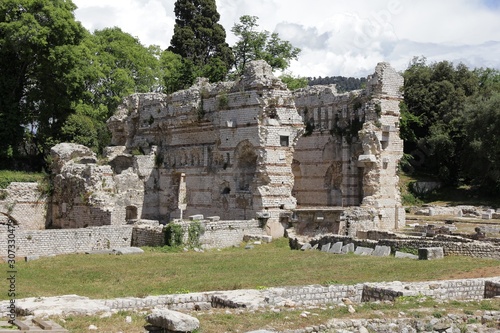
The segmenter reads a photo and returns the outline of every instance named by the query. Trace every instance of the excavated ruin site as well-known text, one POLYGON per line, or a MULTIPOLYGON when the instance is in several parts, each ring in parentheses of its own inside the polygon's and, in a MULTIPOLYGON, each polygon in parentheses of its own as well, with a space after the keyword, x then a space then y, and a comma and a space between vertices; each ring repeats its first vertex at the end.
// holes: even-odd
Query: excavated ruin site
MULTIPOLYGON (((431 233, 416 222, 413 234, 401 233, 408 230, 405 209, 402 205, 398 183, 398 164, 403 154, 403 142, 399 136, 401 90, 404 78, 387 63, 379 63, 367 81, 366 89, 339 94, 333 86, 314 86, 290 92, 264 61, 251 62, 242 77, 233 82, 210 83, 201 78, 191 88, 168 95, 156 93, 134 94, 125 99, 107 123, 112 135, 111 144, 99 158, 89 149, 78 144, 62 143, 51 148, 53 195, 43 196, 34 183, 12 183, 3 193, 0 203, 0 239, 7 239, 7 223, 16 225, 17 255, 33 259, 40 256, 108 250, 116 248, 165 245, 164 226, 173 223, 179 224, 186 230, 193 221, 201 223, 204 231, 200 238, 201 248, 210 249, 239 245, 244 238, 268 240, 286 235, 292 248, 305 250, 310 248, 339 253, 359 250, 361 254, 396 254, 402 249, 427 249, 427 256, 442 255, 462 255, 500 259, 500 241, 486 237, 479 231, 470 237, 441 231, 431 233)), ((357 301, 383 299, 415 290, 424 290, 425 286, 371 286, 364 284, 332 290, 270 290, 259 292, 256 298, 278 303, 287 298, 299 303, 301 294, 334 302, 348 296, 357 301)), ((499 278, 460 282, 466 288, 459 295, 448 290, 458 287, 450 282, 435 289, 450 299, 496 297, 500 295, 499 278)), ((499 219, 499 211, 463 207, 444 213, 458 218, 473 211, 485 220, 499 219)), ((230 298, 204 293, 197 303, 219 304, 230 298)), ((120 308, 118 303, 99 301, 101 307, 120 308)), ((431 208, 419 214, 436 216, 440 213, 431 208)), ((163 304, 165 300, 151 301, 151 305, 163 304)), ((133 300, 132 307, 139 307, 140 300, 133 300)), ((500 232, 494 224, 492 234, 500 232)))

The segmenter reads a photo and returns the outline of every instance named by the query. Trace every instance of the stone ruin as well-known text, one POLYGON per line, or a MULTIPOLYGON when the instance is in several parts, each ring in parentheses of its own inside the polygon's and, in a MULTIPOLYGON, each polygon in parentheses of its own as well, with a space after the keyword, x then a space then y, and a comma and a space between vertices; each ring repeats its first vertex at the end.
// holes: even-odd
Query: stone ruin
POLYGON ((189 216, 196 218, 213 217, 212 220, 259 220, 267 233, 274 236, 282 236, 286 227, 293 225, 304 232, 321 230, 346 235, 355 235, 358 230, 377 229, 389 230, 401 228, 405 223, 405 213, 400 201, 397 172, 398 163, 403 153, 403 143, 399 136, 399 107, 403 77, 386 63, 378 64, 365 89, 339 94, 334 85, 309 87, 292 92, 272 73, 271 67, 261 60, 249 64, 245 73, 237 81, 212 84, 201 78, 191 88, 168 95, 157 93, 134 94, 126 98, 107 123, 112 135, 112 145, 105 149, 103 158, 98 160, 93 152, 83 146, 65 143, 56 145, 52 150, 54 193, 48 201, 46 228, 74 228, 129 224, 139 220, 156 220, 163 224, 189 216))

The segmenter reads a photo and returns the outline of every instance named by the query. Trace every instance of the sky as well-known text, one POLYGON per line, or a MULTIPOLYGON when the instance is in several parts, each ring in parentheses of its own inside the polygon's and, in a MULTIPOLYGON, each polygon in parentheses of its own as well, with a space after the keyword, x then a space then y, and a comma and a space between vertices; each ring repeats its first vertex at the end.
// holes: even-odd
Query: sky
MULTIPOLYGON (((344 76, 364 77, 372 73, 378 62, 387 61, 398 70, 404 70, 415 56, 427 58, 428 63, 446 60, 455 64, 463 63, 470 68, 485 67, 500 69, 500 0, 277 0, 216 0, 218 11, 221 17, 219 22, 226 29, 228 45, 233 45, 237 40, 230 30, 242 15, 258 16, 259 29, 278 33, 281 39, 290 41, 293 45, 301 49, 298 59, 293 61, 287 72, 294 75, 307 77, 344 76)), ((175 23, 174 6, 175 0, 72 0, 78 8, 75 12, 76 19, 90 31, 116 26, 136 37, 146 46, 155 44, 165 48, 169 46, 175 23)))

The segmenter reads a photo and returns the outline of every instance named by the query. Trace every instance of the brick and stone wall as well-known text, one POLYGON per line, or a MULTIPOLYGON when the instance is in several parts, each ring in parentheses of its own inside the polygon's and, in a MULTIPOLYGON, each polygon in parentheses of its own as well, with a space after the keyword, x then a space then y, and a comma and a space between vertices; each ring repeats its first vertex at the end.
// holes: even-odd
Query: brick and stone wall
MULTIPOLYGON (((14 232, 15 236, 16 250, 16 255, 20 257, 24 256, 37 255, 43 256, 47 255, 77 253, 96 250, 110 249, 118 247, 125 247, 130 246, 132 234, 132 226, 104 226, 102 227, 94 227, 74 229, 30 230, 24 230, 16 228, 14 232)), ((0 225, 0 243, 2 256, 6 256, 7 252, 7 233, 7 225, 0 225)))
MULTIPOLYGON (((266 233, 258 220, 251 220, 212 221, 206 220, 199 221, 202 228, 202 233, 199 240, 200 247, 204 249, 224 248, 234 246, 239 246, 245 235, 262 235, 266 233)), ((134 227, 132 241, 132 246, 161 246, 165 245, 165 236, 163 232, 164 226, 160 225, 153 226, 151 225, 139 224, 134 227)), ((184 233, 184 242, 188 242, 188 231, 189 227, 192 222, 188 221, 174 222, 182 226, 184 233)))
POLYGON ((364 206, 366 214, 359 214, 359 210, 345 213, 350 225, 343 224, 340 220, 336 221, 339 230, 344 231, 350 235, 355 235, 357 231, 369 228, 390 229, 397 229, 405 225, 405 213, 402 207, 398 187, 397 166, 403 153, 403 143, 399 136, 399 103, 402 99, 400 90, 404 79, 386 63, 379 63, 373 75, 369 77, 366 89, 341 94, 337 93, 334 86, 315 86, 295 91, 294 95, 297 109, 302 116, 306 126, 304 135, 299 139, 295 150, 292 168, 295 176, 295 183, 293 191, 299 207, 316 207, 320 209, 331 206, 364 206))
POLYGON ((47 196, 40 192, 38 183, 22 182, 12 182, 6 189, 1 190, 2 198, 0 201, 0 224, 6 224, 9 216, 17 223, 19 228, 25 230, 37 230, 44 229, 46 225, 47 196))
MULTIPOLYGON (((261 235, 265 233, 258 220, 254 219, 250 220, 214 221, 201 221, 203 232, 200 238, 200 243, 202 247, 207 249, 222 248, 233 246, 239 246, 243 240, 243 236, 248 234, 257 235, 261 235)), ((181 223, 184 230, 184 235, 187 241, 188 230, 190 222, 185 221, 181 223)))
POLYGON ((400 203, 396 172, 397 164, 402 155, 402 142, 399 136, 399 104, 402 77, 386 63, 378 64, 373 75, 368 78, 366 89, 339 95, 333 87, 313 87, 292 93, 273 73, 269 65, 262 61, 249 63, 245 73, 237 81, 212 84, 201 78, 191 88, 168 95, 154 93, 136 94, 127 97, 108 121, 112 136, 112 146, 106 148, 100 161, 91 150, 81 145, 62 143, 52 148, 54 191, 48 209, 46 226, 53 228, 77 228, 108 225, 123 225, 138 219, 149 219, 167 223, 174 219, 191 215, 220 216, 222 221, 260 219, 267 233, 280 238, 296 207, 317 207, 361 206, 362 211, 346 210, 340 220, 331 221, 336 232, 352 235, 363 229, 396 229, 404 225, 404 212, 400 203))

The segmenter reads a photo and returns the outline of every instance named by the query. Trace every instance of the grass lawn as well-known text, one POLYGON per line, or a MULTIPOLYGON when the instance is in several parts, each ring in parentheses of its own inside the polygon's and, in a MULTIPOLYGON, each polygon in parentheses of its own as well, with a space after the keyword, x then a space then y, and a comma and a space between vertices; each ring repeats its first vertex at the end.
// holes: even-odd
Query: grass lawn
MULTIPOLYGON (((490 269, 499 266, 499 261, 466 257, 446 257, 442 260, 430 261, 420 261, 390 257, 381 257, 346 255, 336 255, 315 251, 297 251, 289 250, 287 239, 279 239, 270 244, 260 245, 251 250, 246 250, 242 247, 201 253, 192 252, 182 253, 164 253, 148 248, 144 254, 123 256, 74 254, 43 258, 35 261, 17 263, 17 298, 75 294, 92 298, 109 298, 131 296, 139 297, 164 294, 294 285, 319 284, 351 284, 365 282, 390 281, 421 281, 454 278, 465 272, 470 276, 481 276, 490 269)), ((6 293, 2 293, 1 299, 6 299, 6 293)))
POLYGON ((33 182, 42 181, 44 177, 44 173, 33 173, 18 171, 4 170, 0 170, 0 189, 4 189, 12 182, 33 182))

